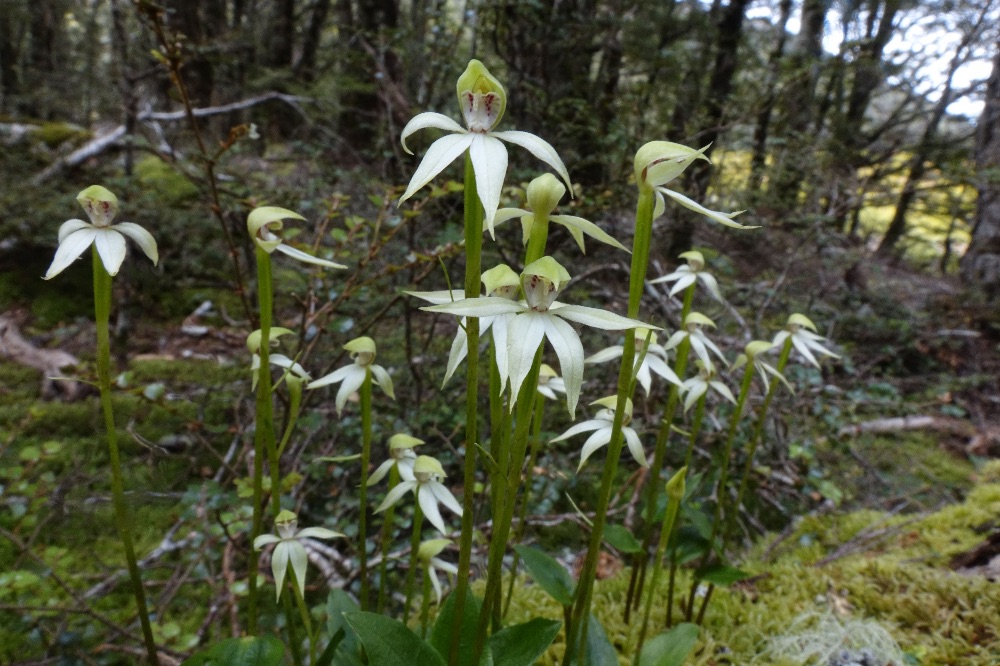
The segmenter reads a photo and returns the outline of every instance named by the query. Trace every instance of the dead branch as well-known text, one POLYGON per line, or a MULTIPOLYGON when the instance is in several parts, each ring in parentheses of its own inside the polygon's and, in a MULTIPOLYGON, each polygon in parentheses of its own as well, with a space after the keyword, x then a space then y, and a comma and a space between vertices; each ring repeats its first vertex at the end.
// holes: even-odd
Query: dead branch
MULTIPOLYGON (((31 181, 33 185, 39 185, 65 169, 74 167, 96 156, 119 143, 126 133, 126 125, 120 125, 110 132, 90 141, 75 151, 57 160, 35 176, 31 181)), ((194 117, 205 117, 223 114, 245 109, 270 101, 280 101, 288 104, 304 115, 299 103, 311 101, 310 99, 276 92, 270 92, 251 98, 229 104, 192 110, 194 117)), ((179 121, 188 118, 185 110, 169 112, 159 112, 147 111, 137 114, 136 119, 141 122, 152 121, 179 121)))
POLYGON ((70 368, 79 364, 79 360, 70 353, 56 349, 48 349, 36 347, 24 338, 16 324, 10 317, 0 314, 0 358, 7 358, 15 363, 36 369, 43 373, 42 388, 41 393, 44 398, 53 398, 61 396, 68 400, 74 400, 86 394, 85 385, 68 378, 60 378, 64 375, 63 368, 70 368))

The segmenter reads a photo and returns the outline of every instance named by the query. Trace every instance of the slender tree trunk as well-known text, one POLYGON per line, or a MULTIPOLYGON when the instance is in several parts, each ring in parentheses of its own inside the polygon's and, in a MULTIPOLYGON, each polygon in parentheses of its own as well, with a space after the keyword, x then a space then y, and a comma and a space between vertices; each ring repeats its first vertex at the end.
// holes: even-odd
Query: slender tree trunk
POLYGON ((777 98, 777 88, 780 70, 780 65, 787 39, 787 26, 792 7, 792 0, 781 0, 779 8, 779 18, 776 28, 777 38, 768 58, 765 96, 756 119, 753 140, 750 183, 751 197, 762 185, 767 153, 767 142, 771 120, 777 98))
POLYGON ((306 29, 302 44, 302 53, 296 67, 296 73, 299 79, 306 82, 314 81, 316 74, 317 56, 324 26, 331 7, 331 0, 315 0, 308 25, 306 29))
POLYGON ((976 154, 976 166, 978 198, 971 243, 961 263, 961 276, 967 283, 979 286, 992 301, 1000 294, 1000 175, 1000 93, 1000 41, 997 41, 992 73, 988 81, 984 108, 977 127, 976 154))

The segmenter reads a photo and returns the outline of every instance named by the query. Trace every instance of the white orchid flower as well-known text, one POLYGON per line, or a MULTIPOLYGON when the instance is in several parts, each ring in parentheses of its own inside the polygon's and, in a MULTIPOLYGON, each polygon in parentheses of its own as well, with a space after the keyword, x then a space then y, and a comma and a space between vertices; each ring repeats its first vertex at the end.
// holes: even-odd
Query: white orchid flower
POLYGON ((558 400, 556 393, 566 394, 566 388, 564 380, 560 378, 553 368, 547 364, 540 365, 537 392, 543 396, 551 400, 558 400))
MULTIPOLYGON (((577 472, 581 470, 588 459, 596 450, 610 443, 613 429, 617 396, 610 396, 590 403, 603 407, 596 414, 594 419, 587 420, 571 427, 561 435, 551 440, 550 443, 562 441, 581 433, 593 431, 585 442, 581 452, 581 458, 577 472)), ((622 426, 622 433, 632 456, 642 467, 649 467, 640 439, 634 429, 630 427, 633 413, 633 404, 631 399, 626 399, 626 403, 622 426)))
MULTIPOLYGON (((657 336, 646 328, 636 328, 633 334, 635 339, 635 361, 641 357, 648 334, 649 343, 641 363, 636 377, 648 396, 651 389, 651 373, 655 373, 670 383, 680 386, 681 380, 667 363, 668 358, 666 349, 657 343, 657 336)), ((624 349, 623 345, 615 345, 604 349, 585 359, 585 364, 600 364, 619 358, 623 355, 624 349)))
POLYGON ((476 187, 485 212, 485 223, 492 236, 495 217, 507 168, 507 151, 502 141, 521 146, 553 168, 568 186, 572 187, 567 170, 554 148, 542 139, 530 133, 521 131, 492 131, 502 118, 506 105, 506 95, 502 86, 479 60, 472 59, 457 83, 457 93, 466 128, 443 114, 430 112, 421 113, 409 121, 401 132, 401 143, 407 154, 413 154, 406 145, 406 139, 417 130, 428 128, 441 129, 452 133, 437 140, 429 148, 412 177, 407 189, 399 200, 399 205, 428 183, 446 167, 468 150, 475 173, 476 187))
POLYGON ((815 324, 805 315, 796 313, 789 316, 786 330, 777 333, 773 341, 774 345, 779 348, 784 345, 785 341, 790 337, 794 347, 809 363, 818 368, 821 366, 812 351, 829 357, 838 359, 841 357, 819 343, 825 339, 818 334, 815 324))
POLYGON ((295 581, 300 594, 304 594, 308 557, 301 540, 307 538, 327 539, 345 536, 338 532, 320 527, 305 528, 296 532, 297 522, 296 514, 287 510, 282 510, 275 519, 275 525, 278 535, 266 534, 258 536, 253 542, 254 550, 258 551, 270 544, 276 544, 271 557, 271 566, 276 588, 276 599, 280 599, 284 580, 289 564, 295 575, 295 581))
POLYGON ((370 337, 364 336, 350 341, 342 347, 351 354, 352 363, 337 370, 308 384, 307 389, 319 388, 331 384, 341 382, 335 401, 337 412, 339 417, 349 397, 361 387, 370 371, 372 379, 390 399, 395 399, 392 379, 384 367, 373 363, 376 356, 376 344, 370 337))
POLYGON ((703 330, 704 325, 715 328, 715 323, 709 318, 699 312, 690 312, 684 321, 682 328, 670 337, 664 347, 668 351, 678 346, 685 338, 689 339, 691 347, 702 362, 709 368, 713 367, 709 354, 709 350, 715 353, 724 365, 728 367, 728 363, 720 349, 706 336, 703 330))
MULTIPOLYGON (((269 354, 269 363, 286 370, 285 374, 290 380, 307 381, 311 379, 310 375, 301 365, 285 355, 279 354, 269 354)), ((248 335, 247 346, 252 354, 252 362, 251 366, 252 376, 252 390, 255 390, 259 380, 260 360, 259 351, 261 344, 262 333, 260 328, 248 335)), ((271 327, 269 337, 271 346, 275 346, 281 336, 295 333, 291 329, 279 327, 271 327)))
POLYGON ((282 219, 306 220, 300 214, 280 207, 266 206, 256 208, 248 215, 247 224, 249 233, 256 245, 270 255, 276 250, 302 262, 337 269, 346 269, 346 266, 319 258, 285 244, 275 232, 283 227, 282 219))
POLYGON ((95 185, 85 189, 78 194, 77 199, 89 217, 90 223, 77 219, 70 219, 61 225, 58 234, 59 244, 54 258, 43 279, 51 279, 67 268, 86 250, 94 244, 106 270, 112 276, 117 274, 126 255, 125 235, 131 238, 155 265, 158 261, 157 243, 151 234, 139 225, 129 222, 110 224, 118 211, 118 201, 116 196, 104 187, 95 185))
POLYGON ((430 581, 435 593, 438 605, 441 603, 442 587, 437 575, 438 570, 454 575, 458 574, 458 569, 456 565, 447 562, 437 557, 446 547, 453 543, 448 539, 432 539, 421 543, 418 550, 418 556, 426 568, 430 581))
POLYGON ((516 208, 504 208, 498 210, 494 222, 494 227, 510 219, 519 219, 522 227, 522 243, 527 246, 535 220, 543 218, 550 222, 565 226, 579 246, 581 252, 585 253, 584 234, 601 242, 629 252, 623 245, 592 222, 580 217, 569 215, 551 215, 554 209, 567 190, 563 184, 551 174, 547 173, 530 182, 526 191, 528 210, 516 208))
POLYGON ((716 379, 717 374, 714 366, 707 365, 699 359, 696 363, 698 367, 698 374, 684 381, 682 387, 685 396, 684 405, 685 412, 689 410, 710 388, 735 405, 736 400, 729 388, 723 383, 716 379))
POLYGON ((445 478, 445 473, 439 461, 432 457, 423 455, 416 458, 413 468, 414 479, 402 481, 387 493, 386 497, 375 512, 381 512, 396 504, 405 494, 412 491, 416 495, 418 503, 424 515, 439 532, 446 534, 447 530, 438 507, 439 502, 458 516, 462 516, 462 507, 441 480, 445 478))
POLYGON ((385 461, 370 475, 367 485, 371 486, 377 483, 385 477, 394 466, 396 468, 402 481, 411 481, 415 479, 413 469, 417 456, 413 449, 425 442, 419 439, 406 434, 398 433, 389 438, 389 458, 385 461))
POLYGON ((748 363, 752 363, 754 368, 761 380, 765 391, 770 390, 770 380, 773 376, 786 386, 790 392, 794 393, 794 389, 783 375, 774 367, 764 361, 765 354, 776 346, 774 342, 755 340, 745 345, 745 353, 740 355, 734 363, 732 369, 737 369, 748 363))
POLYGON ((673 297, 699 280, 717 301, 723 301, 716 278, 705 270, 705 261, 701 252, 692 250, 683 253, 678 256, 687 260, 688 264, 678 267, 673 273, 648 281, 648 284, 657 284, 675 282, 669 293, 673 297))
MULTIPOLYGON (((497 363, 501 382, 501 393, 505 390, 508 378, 507 343, 507 328, 513 315, 508 314, 479 317, 480 336, 492 330, 497 363)), ((501 264, 483 273, 481 277, 487 296, 516 301, 520 287, 520 278, 508 265, 501 264)), ((448 382, 468 353, 468 340, 466 330, 466 319, 462 317, 450 350, 442 387, 448 382)), ((437 305, 455 302, 454 291, 442 290, 425 292, 404 292, 410 295, 437 305)))
POLYGON ((565 383, 568 409, 571 415, 575 414, 582 386, 585 354, 578 333, 566 322, 570 321, 605 330, 622 330, 639 327, 656 328, 639 321, 594 308, 559 303, 555 299, 570 280, 569 272, 551 257, 546 256, 526 266, 521 275, 521 285, 526 301, 518 302, 496 297, 484 297, 465 299, 451 303, 421 308, 428 311, 442 312, 465 317, 481 317, 514 314, 507 327, 507 351, 512 395, 517 396, 522 384, 530 371, 537 350, 547 338, 556 352, 565 383))
POLYGON ((634 162, 634 169, 637 183, 653 188, 656 193, 656 202, 654 212, 654 218, 661 216, 665 209, 665 197, 669 197, 683 206, 725 226, 742 229, 750 229, 759 227, 742 225, 731 219, 744 211, 729 213, 710 210, 687 197, 663 186, 680 175, 690 164, 699 159, 710 161, 704 154, 710 144, 698 150, 674 143, 663 141, 654 141, 646 144, 637 151, 634 162))

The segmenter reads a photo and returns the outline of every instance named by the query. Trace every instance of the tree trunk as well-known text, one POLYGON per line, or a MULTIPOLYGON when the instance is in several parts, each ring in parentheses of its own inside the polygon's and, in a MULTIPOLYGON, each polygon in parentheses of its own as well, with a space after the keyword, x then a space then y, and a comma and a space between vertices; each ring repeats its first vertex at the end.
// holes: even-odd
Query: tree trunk
POLYGON ((296 73, 299 79, 306 82, 311 82, 315 79, 316 73, 317 56, 322 35, 322 30, 331 6, 331 0, 316 0, 313 7, 309 23, 306 29, 302 45, 302 53, 296 67, 296 73))
POLYGON ((17 65, 19 54, 19 41, 15 37, 16 32, 15 28, 14 9, 11 5, 0 8, 0 111, 13 112, 12 100, 18 95, 20 89, 17 65))
POLYGON ((976 165, 978 198, 971 244, 961 263, 961 275, 966 282, 979 286, 992 301, 1000 294, 1000 41, 997 41, 991 76, 988 81, 984 108, 977 127, 976 154, 976 165))
POLYGON ((767 142, 771 120, 777 98, 776 90, 778 83, 781 62, 787 37, 787 26, 792 7, 792 0, 780 0, 779 18, 776 28, 777 38, 768 58, 768 72, 765 84, 765 95, 756 119, 753 140, 753 150, 751 162, 750 196, 755 197, 762 184, 767 153, 767 142))

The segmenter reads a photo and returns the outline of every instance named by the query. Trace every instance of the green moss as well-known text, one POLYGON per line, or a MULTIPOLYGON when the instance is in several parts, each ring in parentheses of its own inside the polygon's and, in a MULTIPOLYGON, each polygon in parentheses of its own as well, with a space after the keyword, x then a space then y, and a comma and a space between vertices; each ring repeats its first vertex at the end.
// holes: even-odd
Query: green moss
POLYGON ((75 143, 80 143, 92 137, 91 133, 79 127, 65 123, 55 122, 48 122, 35 127, 31 132, 31 136, 35 139, 45 144, 50 148, 56 148, 68 141, 75 143))
POLYGON ((154 156, 145 156, 135 166, 135 174, 140 186, 155 193, 164 202, 170 204, 180 204, 197 196, 199 192, 197 187, 183 175, 164 161, 154 156))
MULTIPOLYGON (((1000 463, 985 467, 981 476, 994 482, 976 486, 964 501, 919 518, 863 511, 842 515, 805 517, 785 543, 792 544, 772 562, 761 562, 761 554, 776 537, 766 538, 742 568, 761 577, 737 590, 716 589, 694 655, 685 663, 691 666, 766 664, 777 666, 801 666, 803 661, 772 655, 773 638, 787 636, 798 618, 831 616, 847 624, 845 631, 889 632, 907 654, 925 665, 992 666, 1000 662, 1000 587, 982 577, 959 575, 946 566, 949 558, 983 541, 976 529, 1000 514, 1000 463), (814 565, 866 530, 884 530, 883 538, 818 567, 814 565), (835 607, 850 609, 843 617, 833 612, 835 607)), ((620 576, 596 583, 593 611, 620 652, 620 664, 628 664, 637 639, 638 624, 625 625, 621 618, 629 578, 627 568, 620 576)), ((537 616, 561 619, 561 608, 528 579, 516 591, 507 623, 518 623, 537 616)), ((654 632, 664 625, 666 585, 655 592, 657 601, 650 621, 654 632)), ((564 649, 561 635, 539 664, 556 665, 564 649)), ((691 582, 687 572, 682 572, 677 590, 679 600, 691 582)))

